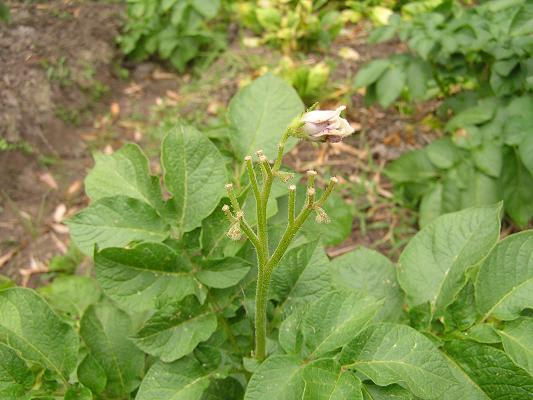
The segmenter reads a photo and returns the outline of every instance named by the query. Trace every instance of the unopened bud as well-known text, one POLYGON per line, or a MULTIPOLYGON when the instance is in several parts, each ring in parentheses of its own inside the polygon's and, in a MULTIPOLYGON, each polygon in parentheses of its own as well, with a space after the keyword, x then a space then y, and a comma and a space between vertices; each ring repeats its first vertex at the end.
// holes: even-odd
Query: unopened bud
POLYGON ((330 218, 325 211, 320 207, 315 207, 316 216, 315 221, 320 224, 325 223, 323 224, 327 224, 331 222, 331 220, 330 218))
POLYGON ((242 232, 239 223, 235 223, 231 225, 227 233, 227 235, 231 240, 235 240, 236 241, 241 239, 242 237, 242 232))
POLYGON ((281 171, 277 171, 276 174, 280 180, 284 183, 288 182, 288 181, 294 177, 294 174, 292 173, 281 171))

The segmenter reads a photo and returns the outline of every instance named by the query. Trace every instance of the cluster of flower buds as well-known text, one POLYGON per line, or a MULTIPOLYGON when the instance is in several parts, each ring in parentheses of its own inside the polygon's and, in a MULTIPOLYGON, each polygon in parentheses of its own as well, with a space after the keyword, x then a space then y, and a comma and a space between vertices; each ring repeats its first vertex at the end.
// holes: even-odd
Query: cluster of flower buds
MULTIPOLYGON (((232 206, 224 205, 223 210, 231 224, 226 236, 234 240, 242 239, 243 234, 251 240, 257 248, 264 247, 267 242, 266 221, 266 206, 273 180, 277 178, 286 183, 294 175, 280 170, 285 145, 289 136, 293 136, 313 141, 339 142, 354 132, 348 121, 340 117, 341 112, 347 107, 342 106, 334 110, 315 110, 313 106, 303 114, 293 120, 280 141, 277 158, 273 166, 261 150, 256 152, 263 176, 263 184, 261 190, 258 184, 251 156, 244 157, 251 187, 257 202, 258 218, 258 230, 257 235, 247 223, 231 184, 227 184, 226 189, 232 206)), ((316 213, 315 222, 320 223, 327 223, 332 222, 323 208, 324 203, 331 193, 338 180, 333 176, 320 199, 315 199, 316 191, 314 185, 317 172, 312 170, 307 172, 308 179, 305 205, 298 215, 295 215, 296 185, 289 185, 288 224, 288 231, 297 231, 312 211, 316 213)))

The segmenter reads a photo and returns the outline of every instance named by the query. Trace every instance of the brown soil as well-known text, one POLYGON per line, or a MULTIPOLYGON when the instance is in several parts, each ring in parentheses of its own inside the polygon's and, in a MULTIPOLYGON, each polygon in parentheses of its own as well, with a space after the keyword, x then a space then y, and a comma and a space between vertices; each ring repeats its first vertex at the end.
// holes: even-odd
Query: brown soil
MULTIPOLYGON (((236 40, 227 52, 197 82, 190 75, 177 76, 152 63, 134 65, 127 80, 120 79, 121 65, 120 51, 115 47, 115 38, 120 28, 123 10, 120 5, 57 0, 41 4, 24 5, 9 2, 13 21, 8 25, 0 24, 0 64, 3 76, 0 82, 0 138, 22 149, 0 152, 0 273, 24 284, 36 285, 52 257, 65 253, 68 246, 68 233, 61 221, 88 203, 83 191, 83 179, 92 164, 91 152, 95 150, 112 151, 126 141, 134 141, 149 145, 155 140, 149 137, 154 124, 153 109, 174 106, 186 119, 194 119, 198 113, 215 119, 241 83, 258 74, 265 59, 273 65, 280 55, 268 49, 245 49, 236 40)), ((381 174, 384 164, 404 151, 427 143, 435 135, 415 124, 435 108, 433 104, 424 105, 408 117, 395 111, 364 107, 361 93, 350 95, 349 84, 361 64, 372 58, 398 51, 398 44, 374 46, 365 45, 365 27, 349 28, 327 53, 310 56, 311 62, 328 56, 337 63, 332 81, 336 85, 328 103, 351 102, 348 118, 360 126, 359 133, 341 145, 316 148, 304 143, 298 146, 286 160, 298 171, 314 168, 326 174, 336 174, 346 181, 367 187, 363 194, 355 194, 347 188, 345 195, 363 217, 354 220, 353 234, 346 242, 329 251, 333 257, 360 245, 372 246, 394 256, 412 231, 397 231, 398 228, 413 226, 413 216, 409 212, 395 210, 390 186, 381 174), (342 47, 351 47, 359 56, 358 60, 341 58, 338 54, 342 47), (369 228, 361 235, 361 223, 363 219, 369 228)))

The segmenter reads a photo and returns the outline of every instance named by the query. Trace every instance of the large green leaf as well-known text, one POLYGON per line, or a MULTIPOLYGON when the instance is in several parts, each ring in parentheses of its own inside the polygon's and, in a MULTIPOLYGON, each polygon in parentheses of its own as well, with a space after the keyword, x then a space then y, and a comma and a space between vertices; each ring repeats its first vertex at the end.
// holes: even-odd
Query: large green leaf
POLYGON ((414 400, 414 396, 410 392, 398 385, 383 386, 379 386, 365 383, 363 386, 363 396, 364 400, 414 400))
POLYGON ((279 265, 272 274, 270 296, 284 305, 287 312, 294 305, 316 300, 328 292, 331 286, 331 274, 329 268, 329 261, 318 241, 314 241, 295 247, 287 252, 279 265))
POLYGON ((340 361, 344 368, 352 368, 364 374, 377 384, 381 386, 396 383, 406 388, 422 399, 436 399, 457 383, 446 361, 430 340, 409 326, 387 323, 369 326, 351 342, 345 346, 341 354, 340 361))
POLYGON ((88 353, 82 361, 78 366, 77 372, 78 380, 85 386, 90 389, 93 393, 97 394, 102 393, 105 389, 107 385, 107 376, 105 370, 91 353, 88 353))
POLYGON ((76 366, 79 341, 73 328, 62 320, 53 312, 45 301, 32 290, 21 288, 13 288, 0 291, 0 342, 5 344, 27 360, 36 362, 58 374, 67 383, 70 374, 76 366))
POLYGON ((400 284, 406 293, 409 305, 414 307, 427 301, 431 303, 434 312, 438 314, 444 311, 445 307, 451 304, 465 283, 465 273, 468 268, 476 264, 483 259, 498 240, 500 227, 500 205, 489 206, 469 209, 441 216, 420 231, 409 243, 401 255, 398 264, 398 276, 400 284))
POLYGON ((124 312, 115 307, 111 302, 105 301, 89 307, 83 316, 80 323, 80 334, 95 361, 102 367, 107 378, 106 393, 113 397, 125 396, 137 388, 140 383, 145 364, 144 355, 129 339, 132 334, 132 323, 130 317, 124 312))
POLYGON ((145 352, 158 357, 164 362, 172 362, 192 352, 200 342, 207 340, 217 328, 217 320, 215 314, 205 305, 201 306, 195 296, 189 296, 178 302, 173 302, 165 305, 146 321, 132 339, 137 346, 145 352))
POLYGON ((377 99, 380 105, 385 108, 390 106, 400 95, 405 85, 407 74, 403 66, 399 65, 392 65, 382 74, 376 84, 376 91, 377 99))
POLYGON ((283 400, 292 400, 296 399, 309 400, 327 399, 336 400, 362 400, 361 383, 357 377, 349 371, 345 371, 332 359, 322 359, 305 364, 297 357, 289 355, 274 355, 261 364, 252 377, 248 385, 245 396, 245 400, 268 400, 272 399, 283 400))
POLYGON ((130 312, 139 312, 155 308, 159 298, 169 298, 177 301, 190 294, 198 293, 200 283, 196 281, 189 268, 189 264, 175 251, 170 247, 162 243, 142 243, 129 248, 109 248, 95 253, 96 276, 104 292, 121 307, 130 312))
POLYGON ((483 389, 466 373, 454 359, 444 352, 440 352, 445 358, 453 375, 458 382, 458 384, 451 387, 442 395, 442 400, 454 400, 458 399, 479 400, 488 400, 489 398, 483 389))
POLYGON ((373 83, 381 77, 381 76, 390 65, 390 60, 386 59, 378 59, 370 62, 361 67, 357 74, 355 78, 354 85, 355 88, 365 87, 373 83))
POLYGON ((119 246, 124 246, 133 241, 162 241, 168 236, 169 230, 168 226, 152 207, 137 199, 124 196, 117 196, 103 198, 93 203, 67 221, 73 240, 85 254, 92 255, 95 244, 100 248, 119 246))
POLYGON ((23 359, 18 356, 17 352, 3 344, 0 343, 0 397, 4 400, 15 400, 24 399, 25 394, 32 388, 35 380, 33 375, 23 359))
POLYGON ((503 330, 499 330, 498 333, 501 337, 504 349, 507 354, 514 362, 528 372, 533 377, 533 318, 524 317, 506 324, 503 330))
POLYGON ((85 190, 88 196, 94 201, 107 197, 120 196, 125 196, 137 199, 152 206, 158 212, 163 213, 164 208, 159 181, 159 177, 151 176, 150 173, 149 160, 142 151, 136 144, 127 144, 111 155, 105 155, 101 153, 94 154, 95 161, 95 165, 85 179, 85 190))
POLYGON ((506 212, 516 224, 522 227, 526 226, 533 216, 533 182, 533 176, 518 157, 514 148, 504 148, 504 158, 502 171, 499 183, 500 187, 503 188, 503 198, 506 212))
POLYGON ((354 289, 379 300, 383 300, 383 308, 377 313, 380 319, 391 321, 396 321, 402 317, 403 309, 403 295, 398 285, 395 266, 383 255, 375 251, 361 247, 361 248, 336 258, 331 261, 331 268, 334 285, 341 288, 345 288, 354 289))
MULTIPOLYGON (((274 158, 277 153, 277 145, 282 135, 294 117, 303 111, 303 104, 294 89, 282 79, 268 73, 242 89, 233 97, 229 105, 229 120, 235 128, 235 133, 231 137, 231 143, 239 159, 243 159, 247 155, 251 155, 258 150, 263 150, 269 158, 274 158)), ((284 150, 288 151, 294 145, 295 141, 291 140, 284 150)))
POLYGON ((159 361, 151 367, 142 383, 135 400, 200 400, 204 392, 209 386, 212 373, 205 370, 197 360, 190 357, 187 357, 168 364, 159 361))
POLYGON ((95 279, 90 277, 73 275, 64 275, 56 278, 50 285, 40 288, 39 292, 51 306, 55 311, 68 317, 79 320, 88 306, 97 302, 101 296, 101 291, 95 279))
POLYGON ((235 285, 245 277, 251 268, 251 263, 241 258, 235 257, 229 257, 222 259, 215 259, 209 260, 201 265, 201 269, 197 274, 197 279, 208 287, 217 288, 227 288, 235 285))
POLYGON ((178 227, 182 232, 188 232, 201 225, 201 221, 213 212, 224 193, 224 184, 226 180, 226 173, 224 159, 216 147, 209 139, 192 127, 188 126, 179 126, 167 133, 162 144, 161 164, 164 170, 164 181, 169 192, 173 195, 172 200, 175 210, 175 216, 178 227))
POLYGON ((472 382, 476 385, 485 393, 486 397, 468 397, 468 399, 484 398, 496 400, 515 399, 527 399, 533 397, 533 377, 529 376, 525 371, 513 364, 505 353, 491 346, 481 344, 471 341, 464 341, 456 340, 445 344, 445 350, 454 361, 464 372, 472 382))
POLYGON ((485 320, 491 315, 501 320, 511 320, 517 318, 525 307, 533 308, 533 231, 529 230, 509 236, 500 242, 491 252, 480 268, 475 285, 476 299, 477 308, 485 320))
POLYGON ((302 332, 304 342, 310 357, 316 358, 341 347, 352 340, 375 316, 381 305, 374 298, 357 293, 352 293, 345 291, 334 291, 325 295, 310 306, 302 321, 302 332))

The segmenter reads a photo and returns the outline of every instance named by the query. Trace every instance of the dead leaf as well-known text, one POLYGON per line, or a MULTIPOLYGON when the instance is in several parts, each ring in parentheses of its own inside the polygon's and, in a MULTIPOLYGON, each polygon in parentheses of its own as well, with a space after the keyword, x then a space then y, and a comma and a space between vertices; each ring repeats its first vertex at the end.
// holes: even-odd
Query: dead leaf
POLYGON ((4 266, 17 252, 19 250, 18 247, 9 251, 5 254, 1 256, 0 257, 0 268, 4 266))
POLYGON ((67 208, 65 204, 61 203, 56 207, 54 212, 53 215, 53 220, 56 222, 61 222, 66 214, 67 208))
POLYGON ((59 234, 63 234, 64 235, 69 233, 69 229, 68 226, 62 224, 56 223, 55 223, 51 225, 51 226, 54 231, 59 234))
POLYGON ((167 97, 173 100, 178 101, 180 100, 180 95, 176 92, 171 90, 167 90, 165 93, 166 97, 167 97))
POLYGON ((76 180, 68 187, 67 191, 67 195, 70 196, 74 195, 75 194, 80 190, 82 185, 81 180, 76 180))
POLYGON ((51 189, 56 190, 59 188, 57 183, 55 179, 49 172, 47 172, 39 174, 39 177, 40 181, 44 183, 51 188, 51 189))
POLYGON ((177 78, 177 76, 175 74, 161 70, 162 69, 155 69, 153 73, 152 74, 152 78, 155 80, 172 80, 177 78))
POLYGON ((63 254, 67 253, 68 249, 67 245, 60 240, 57 236, 52 233, 51 235, 50 235, 54 243, 60 252, 63 254))
POLYGON ((395 132, 386 136, 383 140, 383 143, 388 146, 398 147, 400 146, 402 141, 400 136, 399 133, 395 132))
POLYGON ((120 113, 120 107, 119 103, 115 102, 113 102, 110 107, 110 112, 112 116, 116 118, 120 113))
POLYGON ((339 51, 338 53, 340 57, 346 60, 353 61, 358 61, 360 58, 360 54, 355 50, 349 47, 342 47, 339 51))

